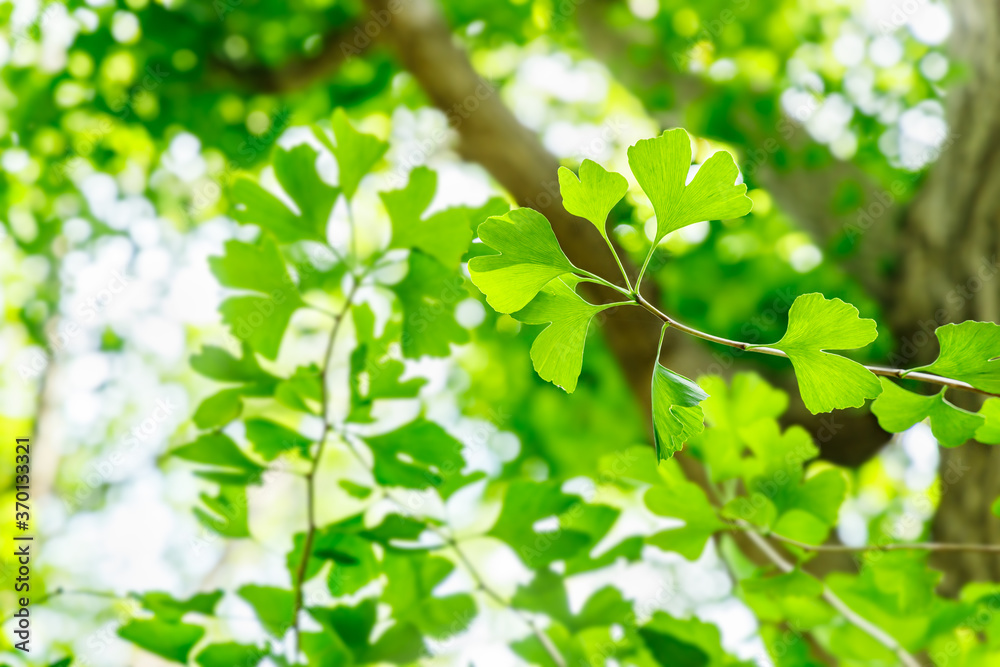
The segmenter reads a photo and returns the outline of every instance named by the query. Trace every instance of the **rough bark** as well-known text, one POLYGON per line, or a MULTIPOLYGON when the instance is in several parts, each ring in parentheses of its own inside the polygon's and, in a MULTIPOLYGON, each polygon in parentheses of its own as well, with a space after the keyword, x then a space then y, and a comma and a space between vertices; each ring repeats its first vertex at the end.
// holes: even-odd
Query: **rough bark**
MULTIPOLYGON (((903 226, 899 277, 895 280, 890 323, 902 334, 901 354, 919 361, 934 357, 938 347, 930 332, 936 324, 966 320, 997 321, 1000 317, 1000 282, 997 278, 997 256, 1000 249, 1000 63, 1000 5, 989 0, 957 0, 951 4, 954 21, 951 50, 954 59, 967 67, 965 82, 948 92, 948 118, 950 130, 944 148, 915 201, 911 204, 903 226)), ((1000 449, 969 442, 961 448, 942 449, 942 498, 933 526, 936 540, 955 542, 996 543, 1000 540, 1000 521, 990 513, 990 505, 1000 494, 1000 449)), ((1000 580, 1000 559, 994 554, 958 553, 940 555, 935 562, 946 574, 943 588, 952 593, 967 581, 1000 580)))

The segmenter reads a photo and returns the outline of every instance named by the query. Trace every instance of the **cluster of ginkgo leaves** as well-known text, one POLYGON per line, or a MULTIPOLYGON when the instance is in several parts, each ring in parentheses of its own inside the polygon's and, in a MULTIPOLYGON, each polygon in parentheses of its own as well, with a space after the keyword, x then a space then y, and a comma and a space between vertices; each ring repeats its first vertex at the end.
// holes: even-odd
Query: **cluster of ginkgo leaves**
MULTIPOLYGON (((425 380, 406 373, 412 359, 449 356, 470 334, 455 318, 456 301, 476 295, 461 269, 464 262, 491 304, 527 323, 552 323, 536 338, 531 355, 541 376, 571 390, 577 382, 589 320, 604 307, 586 303, 574 289, 579 280, 603 280, 575 268, 563 255, 545 218, 525 208, 510 212, 503 200, 427 213, 437 186, 433 171, 414 168, 404 189, 379 193, 392 236, 367 255, 329 243, 327 226, 338 200, 351 204, 364 176, 382 161, 386 143, 358 131, 338 112, 331 131, 314 127, 318 141, 336 160, 341 183, 335 187, 319 176, 318 151, 308 145, 276 150, 271 164, 283 197, 248 179, 235 185, 236 219, 261 229, 254 241, 231 240, 209 264, 220 283, 232 292, 220 310, 240 349, 207 346, 190 360, 195 371, 223 385, 199 405, 192 419, 201 434, 169 454, 189 462, 212 489, 194 511, 206 530, 232 540, 254 540, 246 494, 276 467, 304 478, 307 523, 291 536, 285 585, 249 583, 234 591, 212 590, 181 599, 159 592, 134 595, 141 609, 118 631, 123 638, 173 663, 208 666, 412 664, 443 651, 487 609, 507 608, 524 622, 524 635, 509 642, 509 650, 528 663, 556 667, 615 662, 630 667, 752 665, 725 652, 718 627, 694 618, 675 618, 665 611, 679 591, 667 581, 649 587, 647 599, 629 599, 616 586, 601 587, 580 605, 570 605, 567 578, 642 561, 646 548, 698 559, 713 536, 726 545, 737 530, 786 541, 788 559, 758 566, 733 556, 736 593, 757 617, 763 649, 781 667, 825 664, 819 650, 853 665, 887 665, 910 652, 946 650, 961 637, 963 657, 995 659, 1000 625, 989 623, 982 642, 967 641, 967 623, 992 605, 994 591, 972 584, 959 600, 943 600, 934 594, 939 575, 927 568, 923 553, 873 554, 857 573, 816 577, 802 569, 829 536, 848 491, 848 474, 827 464, 811 464, 818 451, 805 429, 779 427, 788 397, 753 374, 738 374, 730 384, 713 375, 690 381, 657 364, 653 384, 659 451, 674 451, 686 442, 708 472, 711 493, 687 480, 675 460, 658 465, 650 447, 614 448, 591 466, 594 483, 616 488, 616 502, 592 502, 562 488, 565 480, 486 472, 471 465, 466 446, 424 413, 401 425, 384 425, 385 402, 419 399, 425 380), (531 574, 511 595, 502 595, 463 551, 466 540, 490 540, 511 550, 531 574), (460 535, 425 496, 431 493, 446 508, 461 493, 500 498, 500 510, 482 535, 460 535), (266 634, 254 641, 234 640, 220 605, 230 595, 242 599, 266 634), (281 350, 306 335, 327 339, 315 361, 285 369, 281 350), (613 531, 630 497, 641 497, 652 529, 623 536, 613 531), (299 310, 313 310, 328 326, 290 334, 299 310), (358 465, 321 466, 333 451, 358 465), (319 506, 337 508, 333 522, 316 521, 319 506), (340 386, 330 368, 347 368, 346 386, 340 386), (466 588, 441 585, 458 571, 466 588), (681 519, 683 526, 653 521, 653 516, 681 519), (338 334, 354 341, 345 354, 338 334)), ((634 170, 662 214, 659 238, 693 220, 728 216, 747 207, 740 186, 719 187, 712 179, 736 180, 727 155, 717 154, 685 189, 687 134, 675 130, 632 151, 636 165, 674 160, 670 173, 634 170), (653 196, 668 187, 675 202, 653 196)), ((797 367, 818 364, 847 378, 865 368, 821 350, 864 343, 875 331, 848 305, 810 294, 795 303, 788 334, 778 343, 797 367)), ((585 162, 581 177, 560 173, 568 209, 600 221, 624 193, 624 179, 585 162)), ((816 398, 822 405, 852 403, 856 389, 832 389, 816 398)), ((980 382, 966 367, 953 369, 945 351, 933 370, 980 382)), ((922 406, 905 417, 935 416, 941 407, 922 406)))
MULTIPOLYGON (((530 354, 538 375, 572 393, 581 371, 587 331, 594 316, 604 310, 625 305, 647 306, 638 295, 642 279, 655 248, 666 235, 698 222, 739 217, 750 212, 752 205, 731 154, 720 150, 698 167, 693 177, 691 141, 684 129, 673 129, 656 138, 639 141, 627 151, 632 175, 652 204, 656 221, 654 237, 634 287, 622 268, 623 287, 575 266, 564 254, 546 218, 536 211, 523 207, 485 221, 479 228, 479 239, 501 254, 474 258, 468 263, 472 279, 494 309, 527 324, 552 323, 534 341, 530 354), (591 305, 575 289, 580 281, 596 282, 621 293, 627 300, 591 305)), ((771 346, 728 342, 744 349, 761 349, 787 357, 793 365, 804 404, 814 414, 863 405, 869 399, 882 427, 891 432, 903 431, 928 417, 937 440, 950 447, 974 438, 993 444, 1000 442, 1000 400, 992 398, 978 415, 958 407, 945 400, 946 385, 932 397, 911 392, 859 363, 829 350, 855 350, 870 344, 878 337, 875 320, 861 318, 855 306, 814 293, 799 296, 790 307, 786 334, 771 346)), ((929 381, 968 383, 969 388, 992 394, 1000 392, 1000 326, 994 323, 966 322, 937 329, 941 352, 934 364, 896 372, 901 379, 916 371, 934 375, 929 381)), ((653 375, 652 402, 658 458, 669 458, 704 427, 701 403, 709 396, 697 383, 655 362, 653 375)), ((558 175, 565 209, 595 225, 619 264, 623 266, 607 230, 609 213, 628 193, 628 179, 585 159, 577 176, 563 166, 558 175)), ((665 330, 673 321, 663 315, 665 330)))

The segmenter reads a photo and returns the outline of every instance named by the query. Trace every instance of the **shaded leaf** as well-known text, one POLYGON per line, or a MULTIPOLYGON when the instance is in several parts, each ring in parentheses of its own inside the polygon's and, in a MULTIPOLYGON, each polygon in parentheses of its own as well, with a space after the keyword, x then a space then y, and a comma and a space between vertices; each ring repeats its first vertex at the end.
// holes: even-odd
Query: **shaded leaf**
POLYGON ((276 639, 281 639, 292 626, 294 619, 294 593, 290 590, 250 584, 238 589, 237 594, 250 604, 262 626, 276 639))
POLYGON ((327 243, 327 225, 340 189, 325 182, 320 178, 315 165, 318 154, 313 148, 304 143, 289 149, 275 148, 273 160, 275 176, 284 192, 293 202, 297 210, 293 210, 279 198, 254 181, 244 178, 237 181, 233 187, 234 217, 241 223, 255 224, 270 232, 282 243, 310 240, 322 243, 327 243))
POLYGON ((676 452, 680 451, 686 441, 704 429, 703 414, 700 403, 709 397, 697 383, 668 369, 657 361, 654 370, 652 380, 652 405, 655 447, 658 461, 670 458, 676 452))
POLYGON ((468 331, 455 320, 455 305, 468 296, 465 286, 465 280, 457 271, 449 270, 432 257, 414 249, 408 258, 409 269, 405 278, 391 288, 402 305, 403 317, 401 344, 404 357, 417 358, 424 356, 444 357, 450 355, 451 343, 465 343, 469 340, 468 331))
POLYGON ((118 629, 118 635, 143 649, 173 662, 187 664, 188 655, 204 634, 204 629, 199 626, 181 623, 173 623, 155 619, 153 620, 132 620, 118 629))

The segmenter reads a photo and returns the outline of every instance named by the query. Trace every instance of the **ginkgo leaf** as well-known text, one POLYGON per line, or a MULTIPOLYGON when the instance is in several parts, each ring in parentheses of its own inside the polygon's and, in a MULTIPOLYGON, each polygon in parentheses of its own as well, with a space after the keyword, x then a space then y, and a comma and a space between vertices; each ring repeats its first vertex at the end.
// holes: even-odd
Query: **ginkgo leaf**
POLYGON ((558 481, 537 482, 526 480, 518 480, 511 483, 496 522, 487 534, 509 544, 529 568, 536 569, 546 566, 555 561, 571 557, 591 542, 586 533, 563 526, 563 517, 572 513, 582 502, 581 497, 563 492, 558 481), (554 517, 558 519, 555 526, 542 528, 538 522, 554 517))
POLYGON ((946 377, 964 381, 981 390, 993 393, 1000 393, 1000 325, 989 322, 966 321, 959 324, 950 324, 939 327, 934 331, 940 345, 940 352, 937 360, 931 364, 911 370, 929 372, 946 377))
POLYGON ((377 482, 383 485, 417 489, 436 488, 441 496, 446 499, 461 487, 479 478, 481 474, 462 475, 462 470, 465 466, 462 444, 437 424, 421 417, 389 433, 366 437, 365 441, 371 450, 374 458, 373 473, 377 482))
POLYGON ((817 292, 798 296, 790 308, 788 327, 782 339, 771 345, 757 345, 751 347, 772 347, 784 351, 792 362, 804 404, 813 414, 851 407, 860 407, 868 399, 877 397, 883 390, 877 377, 862 365, 841 356, 829 353, 824 350, 848 350, 866 346, 877 338, 875 320, 860 318, 858 309, 839 299, 827 299, 817 292))
POLYGON ((438 261, 421 250, 413 250, 408 259, 409 268, 406 277, 391 288, 399 299, 403 312, 401 346, 404 358, 418 358, 422 356, 445 357, 451 352, 450 343, 462 344, 468 341, 468 331, 455 320, 455 305, 468 296, 465 278, 455 269, 448 269, 438 261))
POLYGON ((677 552, 689 560, 695 560, 700 556, 709 538, 716 532, 725 528, 703 490, 695 484, 680 478, 666 485, 654 486, 647 491, 644 497, 645 504, 654 514, 680 519, 686 522, 684 526, 661 531, 647 538, 647 542, 664 550, 677 552))
POLYGON ((488 303, 500 313, 512 313, 525 307, 545 285, 553 279, 576 269, 563 252, 547 219, 539 212, 526 208, 517 208, 501 216, 489 218, 478 227, 479 238, 487 245, 502 254, 475 257, 469 261, 469 269, 473 282, 486 296, 488 303))
POLYGON ((269 235, 264 235, 258 242, 251 244, 233 240, 224 244, 225 254, 220 257, 210 257, 209 262, 212 271, 225 287, 254 291, 254 295, 238 296, 227 299, 220 307, 224 322, 229 325, 234 335, 246 342, 255 350, 268 359, 276 359, 284 333, 293 313, 304 304, 288 273, 283 259, 276 245, 269 235))
POLYGON ((570 213, 588 220, 593 224, 607 240, 606 222, 611 210, 624 196, 628 190, 628 180, 617 172, 609 172, 592 160, 586 159, 581 164, 578 177, 568 168, 562 167, 557 171, 564 208, 570 213))
POLYGON ((291 243, 302 240, 310 240, 327 243, 327 227, 333 207, 340 193, 340 188, 327 183, 320 178, 315 166, 318 153, 305 143, 288 150, 279 148, 275 150, 273 162, 276 177, 282 189, 294 203, 297 211, 290 208, 279 198, 251 179, 239 179, 233 187, 234 217, 241 223, 255 224, 269 231, 282 243, 291 243))
POLYGON ((280 639, 292 626, 295 613, 295 596, 292 591, 269 586, 262 586, 254 584, 247 584, 238 589, 237 594, 247 602, 253 609, 261 625, 274 637, 280 639))
POLYGON ((978 414, 984 418, 984 422, 977 431, 975 438, 978 441, 985 444, 1000 444, 1000 398, 990 398, 985 401, 978 414))
POLYGON ((903 431, 928 417, 933 435, 941 444, 947 447, 959 446, 974 437, 986 419, 982 416, 962 409, 948 402, 944 396, 945 388, 935 395, 920 395, 901 388, 887 378, 881 378, 882 392, 872 405, 871 410, 876 416, 882 429, 894 433, 903 431))
POLYGON ((593 316, 610 306, 591 304, 578 295, 563 279, 556 279, 544 287, 527 306, 511 316, 526 324, 549 324, 536 338, 532 345, 530 355, 535 369, 539 376, 571 393, 575 390, 582 367, 586 337, 593 316))
POLYGON ((338 166, 340 186, 348 200, 352 199, 361 181, 380 160, 388 148, 388 144, 375 136, 357 131, 353 126, 342 108, 337 108, 333 115, 331 122, 336 145, 332 145, 326 135, 318 129, 315 133, 332 153, 338 166))
POLYGON ((170 623, 158 619, 144 620, 133 619, 118 629, 118 635, 144 649, 170 661, 182 664, 187 664, 190 652, 206 631, 200 626, 182 623, 170 623))
POLYGON ((717 152, 702 164, 689 184, 685 185, 691 165, 692 154, 690 138, 685 130, 679 128, 666 131, 659 137, 639 141, 627 150, 629 165, 636 180, 653 205, 657 221, 657 228, 654 245, 669 233, 700 221, 726 219, 744 216, 751 211, 752 201, 745 195, 747 185, 735 183, 740 173, 731 154, 724 151, 717 152))
POLYGON ((652 380, 652 407, 654 427, 654 441, 658 462, 672 457, 674 453, 681 450, 686 441, 704 430, 704 417, 700 403, 710 397, 697 383, 668 369, 657 362, 654 369, 652 380))
POLYGON ((498 198, 491 199, 482 207, 455 207, 436 212, 424 218, 424 214, 433 199, 437 186, 437 174, 426 167, 417 167, 411 171, 408 184, 402 189, 379 193, 390 219, 392 232, 389 248, 416 248, 433 257, 446 268, 457 269, 471 242, 473 225, 493 215, 500 215, 508 210, 507 204, 498 198))

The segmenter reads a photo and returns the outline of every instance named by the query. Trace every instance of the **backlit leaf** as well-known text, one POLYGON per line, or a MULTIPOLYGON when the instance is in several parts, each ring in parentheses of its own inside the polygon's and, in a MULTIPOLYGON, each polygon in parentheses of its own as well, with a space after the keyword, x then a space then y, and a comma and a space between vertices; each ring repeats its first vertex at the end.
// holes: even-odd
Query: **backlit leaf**
POLYGON ((940 345, 939 357, 931 364, 913 369, 964 381, 979 389, 993 393, 1000 393, 1000 325, 990 322, 965 321, 959 324, 949 324, 936 328, 935 333, 940 345))
POLYGON ((488 302, 498 312, 511 313, 524 308, 546 284, 555 278, 575 270, 574 266, 564 254, 547 219, 539 212, 526 208, 517 208, 501 216, 489 218, 479 226, 478 233, 482 242, 502 254, 473 257, 469 262, 469 269, 474 283, 486 296, 488 302))
POLYGON ((945 399, 945 388, 933 395, 921 395, 903 389, 887 378, 881 378, 883 391, 871 408, 883 429, 893 433, 904 431, 929 417, 932 434, 941 444, 948 447, 958 446, 976 436, 978 429, 984 425, 985 420, 983 416, 958 408, 945 399))
POLYGON ((582 366, 586 338, 592 317, 608 307, 591 304, 578 295, 574 289, 562 279, 555 279, 543 288, 526 307, 511 315, 516 319, 527 324, 549 324, 536 338, 532 345, 530 355, 535 369, 539 376, 571 393, 575 390, 582 366))
POLYGON ((717 152, 702 164, 690 183, 686 185, 692 159, 691 142, 686 131, 680 128, 666 131, 659 137, 639 141, 628 149, 628 162, 636 180, 653 205, 657 223, 654 246, 669 233, 700 221, 728 219, 746 215, 752 209, 752 202, 746 195, 746 184, 735 184, 740 173, 730 153, 723 151, 717 152))
POLYGON ((844 357, 826 352, 826 350, 850 350, 868 345, 878 337, 874 320, 859 318, 857 308, 838 299, 825 299, 821 294, 812 293, 798 296, 790 308, 788 327, 782 339, 771 345, 753 347, 773 347, 786 352, 794 368, 804 404, 813 414, 851 407, 861 407, 867 399, 876 398, 883 390, 877 377, 861 365, 844 357))
POLYGON ((580 164, 579 177, 566 167, 559 167, 558 176, 564 208, 570 213, 586 219, 592 223, 605 238, 607 238, 607 218, 613 208, 624 196, 628 190, 628 180, 618 173, 608 171, 592 160, 586 159, 580 164))

